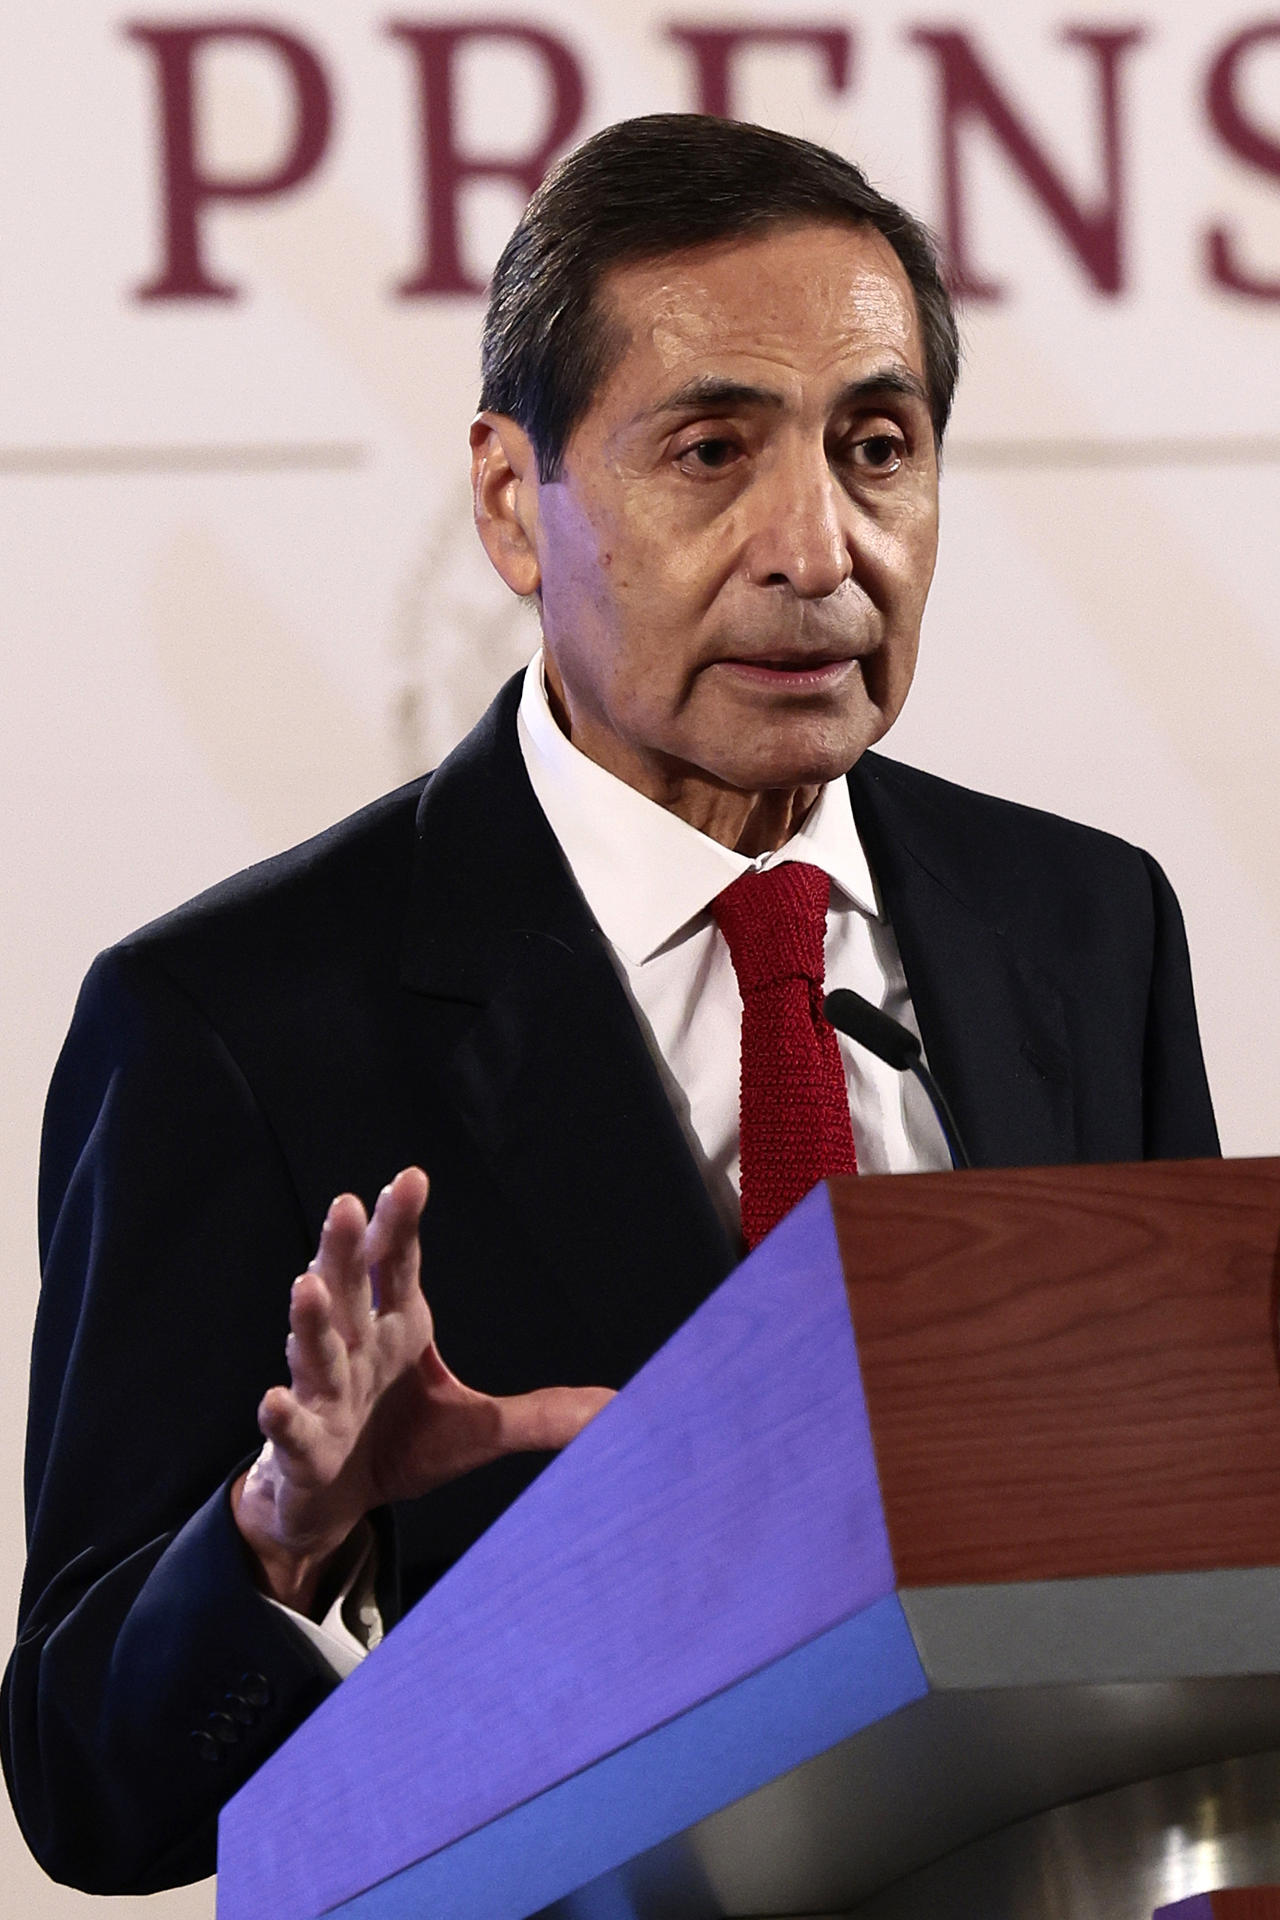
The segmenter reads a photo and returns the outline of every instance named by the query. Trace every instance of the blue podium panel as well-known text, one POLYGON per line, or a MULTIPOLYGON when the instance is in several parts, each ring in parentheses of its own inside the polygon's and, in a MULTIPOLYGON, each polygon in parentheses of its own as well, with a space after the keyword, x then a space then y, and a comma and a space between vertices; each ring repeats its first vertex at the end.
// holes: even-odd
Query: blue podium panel
POLYGON ((723 1692, 389 1880, 330 1911, 344 1920, 418 1920, 437 1915, 452 1920, 523 1920, 689 1826, 903 1707, 928 1689, 900 1604, 891 1595, 723 1692))
POLYGON ((772 1234, 224 1810, 220 1826, 219 1911, 222 1920, 305 1920, 329 1912, 525 1915, 925 1691, 924 1677, 898 1603, 829 1196, 819 1188, 772 1234), (422 1861, 412 1907, 396 1908, 391 1881, 422 1861), (463 1884, 490 1888, 465 1906, 463 1884))

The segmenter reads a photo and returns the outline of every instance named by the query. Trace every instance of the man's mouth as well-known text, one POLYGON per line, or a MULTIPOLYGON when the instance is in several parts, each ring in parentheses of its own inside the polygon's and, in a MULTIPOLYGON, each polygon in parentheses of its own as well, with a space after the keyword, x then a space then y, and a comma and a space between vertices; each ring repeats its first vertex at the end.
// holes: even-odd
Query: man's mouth
POLYGON ((724 657, 718 664, 739 676, 759 684, 783 688, 820 690, 833 687, 859 667, 860 663, 856 657, 815 653, 791 653, 783 651, 775 655, 724 657))

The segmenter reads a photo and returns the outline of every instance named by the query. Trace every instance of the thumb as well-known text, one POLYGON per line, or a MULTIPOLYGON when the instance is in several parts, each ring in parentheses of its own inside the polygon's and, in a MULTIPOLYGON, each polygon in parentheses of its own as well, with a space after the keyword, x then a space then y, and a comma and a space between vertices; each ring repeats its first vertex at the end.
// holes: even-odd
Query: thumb
POLYGON ((614 1390, 598 1387, 556 1387, 499 1399, 494 1402, 499 1412, 498 1443, 501 1452, 552 1451, 563 1448, 615 1397, 614 1390))

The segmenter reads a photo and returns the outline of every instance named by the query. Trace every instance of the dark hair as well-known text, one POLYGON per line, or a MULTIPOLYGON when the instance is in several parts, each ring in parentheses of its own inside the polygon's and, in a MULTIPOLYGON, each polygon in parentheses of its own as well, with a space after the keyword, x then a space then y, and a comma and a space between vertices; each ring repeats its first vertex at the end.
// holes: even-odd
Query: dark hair
POLYGON ((558 478, 567 441, 627 343, 596 300, 600 282, 610 269, 801 221, 845 222, 878 230, 893 247, 913 288, 922 334, 933 427, 940 445, 949 414, 960 361, 955 315, 930 234, 919 221, 873 189, 856 166, 826 148, 761 126, 696 114, 657 114, 626 120, 602 130, 560 161, 537 190, 494 269, 483 335, 481 407, 513 416, 534 442, 542 480, 558 478))

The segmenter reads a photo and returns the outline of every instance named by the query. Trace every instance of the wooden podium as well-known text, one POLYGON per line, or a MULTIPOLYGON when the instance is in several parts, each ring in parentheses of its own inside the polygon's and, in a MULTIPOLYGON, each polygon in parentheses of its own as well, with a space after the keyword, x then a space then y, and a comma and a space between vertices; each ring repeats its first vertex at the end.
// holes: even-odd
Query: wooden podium
POLYGON ((1280 1375, 1275 1341, 1280 1159, 884 1177, 834 1181, 801 1204, 223 1811, 219 1855, 220 1919, 514 1920, 548 1911, 570 1920, 856 1914, 870 1920, 1135 1920, 1212 1890, 1280 1882, 1280 1375))

